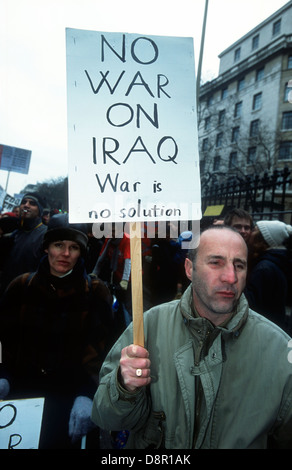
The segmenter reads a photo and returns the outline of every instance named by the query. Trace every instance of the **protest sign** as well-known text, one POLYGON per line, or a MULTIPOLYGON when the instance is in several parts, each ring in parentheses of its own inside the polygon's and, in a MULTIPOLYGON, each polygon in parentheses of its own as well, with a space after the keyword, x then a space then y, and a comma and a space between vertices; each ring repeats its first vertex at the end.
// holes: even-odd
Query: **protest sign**
POLYGON ((44 398, 35 398, 31 399, 24 399, 8 401, 0 401, 0 449, 37 449, 39 444, 39 440, 44 402, 44 398))
POLYGON ((28 174, 29 170, 31 155, 32 152, 29 150, 9 146, 0 144, 0 169, 3 170, 15 172, 24 174, 28 174))
POLYGON ((177 220, 199 220, 201 216, 198 143, 197 138, 196 92, 193 45, 193 38, 153 36, 119 33, 108 33, 71 29, 66 29, 67 53, 68 137, 69 183, 69 217, 71 222, 155 222, 177 220))
POLYGON ((193 38, 151 36, 66 29, 67 69, 68 156, 69 160, 69 219, 71 223, 83 222, 96 224, 130 222, 131 256, 131 278, 133 317, 134 343, 143 345, 142 277, 141 266, 141 222, 198 221, 201 217, 201 205, 196 105, 196 88, 193 43, 193 38))

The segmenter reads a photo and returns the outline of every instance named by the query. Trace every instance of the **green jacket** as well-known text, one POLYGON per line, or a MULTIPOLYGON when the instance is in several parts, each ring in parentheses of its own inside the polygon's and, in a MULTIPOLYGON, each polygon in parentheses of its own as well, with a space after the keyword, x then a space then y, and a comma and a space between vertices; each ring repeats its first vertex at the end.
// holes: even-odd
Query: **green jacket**
POLYGON ((215 327, 207 320, 196 316, 192 310, 192 291, 190 285, 181 299, 155 307, 144 314, 145 347, 150 352, 152 384, 133 393, 123 390, 117 380, 119 361, 122 348, 133 342, 132 325, 123 333, 106 358, 100 373, 100 385, 95 395, 92 416, 93 421, 103 429, 116 430, 126 429, 131 431, 127 447, 132 448, 162 447, 170 449, 189 449, 193 448, 212 449, 263 449, 269 447, 292 448, 292 364, 288 359, 290 338, 273 323, 249 309, 245 297, 241 297, 237 312, 224 327, 215 327))

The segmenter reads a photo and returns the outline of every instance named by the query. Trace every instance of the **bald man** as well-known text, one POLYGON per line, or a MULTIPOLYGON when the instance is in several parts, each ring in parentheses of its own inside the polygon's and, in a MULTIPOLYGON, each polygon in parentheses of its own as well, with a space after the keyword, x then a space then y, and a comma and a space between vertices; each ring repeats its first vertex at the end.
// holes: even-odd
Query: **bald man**
POLYGON ((144 314, 145 347, 132 344, 132 324, 128 327, 111 350, 103 365, 100 376, 100 384, 95 396, 92 414, 92 420, 102 428, 113 430, 128 429, 130 433, 127 448, 204 449, 263 449, 273 447, 292 448, 292 365, 289 361, 288 336, 274 324, 251 310, 242 292, 245 286, 247 267, 247 246, 241 235, 229 226, 216 225, 210 227, 201 234, 199 247, 187 257, 185 264, 186 275, 192 282, 180 299, 153 308, 144 314))

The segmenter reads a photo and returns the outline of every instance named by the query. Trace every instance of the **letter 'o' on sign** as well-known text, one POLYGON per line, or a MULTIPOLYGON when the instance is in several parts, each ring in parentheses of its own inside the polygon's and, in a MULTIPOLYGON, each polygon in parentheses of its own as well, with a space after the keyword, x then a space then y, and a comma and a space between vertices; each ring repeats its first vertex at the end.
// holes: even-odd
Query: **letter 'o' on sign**
POLYGON ((134 114, 134 112, 130 105, 123 103, 117 103, 111 106, 110 106, 107 112, 107 119, 110 124, 117 127, 121 127, 126 125, 132 121, 134 114))
MULTIPOLYGON (((150 64, 156 61, 158 57, 158 48, 154 41, 149 38, 144 37, 140 37, 133 41, 133 42, 131 46, 131 54, 133 58, 137 63, 146 64, 150 64), (148 42, 150 46, 150 51, 149 58, 147 58, 143 57, 143 61, 140 57, 138 57, 139 50, 137 46, 139 45, 138 41, 142 41, 141 40, 145 41, 149 41, 148 42)), ((145 55, 145 50, 147 51, 148 48, 145 48, 145 44, 144 42, 142 51, 143 49, 144 57, 145 55)))
POLYGON ((14 421, 16 417, 17 413, 16 407, 14 405, 10 404, 5 404, 4 406, 0 407, 0 429, 3 429, 11 425, 14 421))

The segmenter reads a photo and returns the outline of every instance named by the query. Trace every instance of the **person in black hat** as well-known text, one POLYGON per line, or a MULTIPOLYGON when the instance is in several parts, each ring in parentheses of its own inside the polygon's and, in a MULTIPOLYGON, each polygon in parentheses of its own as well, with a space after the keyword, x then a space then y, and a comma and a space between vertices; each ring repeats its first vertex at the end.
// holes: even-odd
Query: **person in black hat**
POLYGON ((290 314, 292 303, 292 252, 291 248, 292 236, 292 226, 281 221, 277 220, 261 220, 256 223, 255 228, 251 234, 249 242, 249 273, 244 293, 252 309, 266 317, 275 323, 291 335, 291 319, 290 314))
POLYGON ((20 218, 18 228, 11 233, 9 237, 0 238, 0 262, 1 280, 0 293, 2 294, 10 282, 17 276, 26 272, 36 270, 41 258, 44 254, 42 244, 44 235, 48 227, 42 223, 43 202, 41 196, 37 193, 32 192, 24 194, 20 206, 20 218))
POLYGON ((55 214, 50 220, 48 225, 48 229, 44 237, 43 243, 43 247, 46 251, 50 243, 60 240, 64 240, 75 241, 79 245, 80 251, 84 259, 86 256, 86 251, 88 242, 87 229, 87 224, 70 224, 68 214, 55 214))
POLYGON ((84 267, 87 244, 87 224, 69 224, 67 213, 51 217, 43 242, 44 255, 36 272, 23 274, 11 282, 0 302, 0 341, 2 345, 2 358, 3 362, 0 366, 0 395, 6 389, 8 399, 35 397, 45 397, 45 401, 39 447, 43 449, 55 449, 80 448, 82 436, 87 435, 87 448, 99 448, 98 428, 91 422, 92 399, 97 387, 99 370, 103 360, 111 345, 113 332, 112 299, 109 291, 102 281, 88 276, 84 267))

